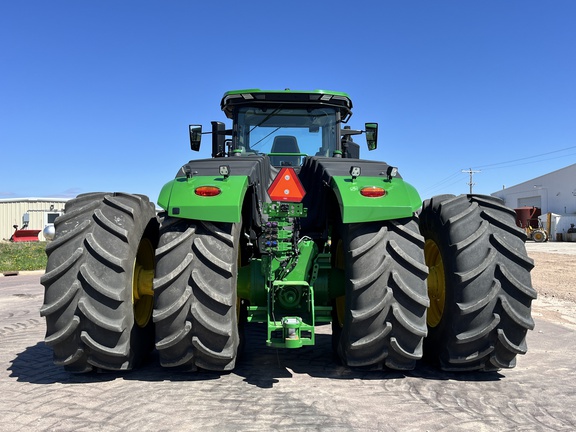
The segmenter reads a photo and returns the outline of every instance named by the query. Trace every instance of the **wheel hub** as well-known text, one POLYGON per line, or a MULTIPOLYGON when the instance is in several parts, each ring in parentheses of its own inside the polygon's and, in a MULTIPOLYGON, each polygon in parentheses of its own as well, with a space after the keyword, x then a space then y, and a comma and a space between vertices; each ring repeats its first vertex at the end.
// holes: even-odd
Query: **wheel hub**
POLYGON ((138 326, 145 327, 148 323, 152 314, 154 294, 153 291, 154 267, 154 249, 149 239, 143 238, 139 246, 134 266, 132 298, 134 311, 134 317, 138 326))
POLYGON ((428 293, 430 301, 430 306, 427 312, 427 324, 431 327, 436 327, 440 322, 442 318, 444 310, 446 292, 444 267, 442 257, 439 249, 436 243, 431 239, 426 240, 424 251, 426 264, 429 269, 429 274, 427 279, 428 293))

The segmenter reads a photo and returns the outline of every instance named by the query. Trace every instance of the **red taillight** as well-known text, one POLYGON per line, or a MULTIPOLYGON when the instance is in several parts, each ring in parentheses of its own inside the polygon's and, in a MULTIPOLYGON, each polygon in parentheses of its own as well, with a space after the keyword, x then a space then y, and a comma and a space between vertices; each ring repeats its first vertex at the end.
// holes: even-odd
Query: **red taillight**
POLYGON ((212 186, 202 186, 195 189, 195 194, 200 196, 207 197, 211 197, 219 195, 221 191, 218 187, 212 186))
POLYGON ((361 195, 367 197, 374 198, 381 197, 386 195, 386 190, 380 187, 372 186, 368 187, 365 187, 360 190, 361 195))

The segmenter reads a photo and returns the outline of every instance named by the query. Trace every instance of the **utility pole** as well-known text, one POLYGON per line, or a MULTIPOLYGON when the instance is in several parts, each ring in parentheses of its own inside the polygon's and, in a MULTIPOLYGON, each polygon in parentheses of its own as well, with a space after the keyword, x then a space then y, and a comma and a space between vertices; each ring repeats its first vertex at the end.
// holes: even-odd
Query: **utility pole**
POLYGON ((475 183, 473 183, 473 174, 482 172, 478 170, 472 170, 471 168, 468 170, 460 170, 464 173, 468 173, 469 175, 469 179, 470 179, 468 184, 470 188, 470 194, 474 193, 473 192, 473 185, 474 187, 475 183))

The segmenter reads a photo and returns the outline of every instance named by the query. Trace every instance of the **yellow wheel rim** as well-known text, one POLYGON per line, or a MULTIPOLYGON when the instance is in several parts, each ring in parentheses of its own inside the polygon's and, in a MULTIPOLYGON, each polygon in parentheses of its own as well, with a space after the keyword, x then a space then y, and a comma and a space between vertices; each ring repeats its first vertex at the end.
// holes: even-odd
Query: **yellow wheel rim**
POLYGON ((148 323, 152 315, 154 298, 153 288, 154 270, 154 248, 152 244, 148 239, 144 238, 140 243, 134 265, 132 289, 132 298, 135 321, 139 327, 145 327, 148 323))
MULTIPOLYGON (((342 328, 344 324, 345 308, 345 296, 340 296, 335 299, 335 305, 338 322, 339 326, 342 328)), ((339 240, 337 246, 336 251, 335 264, 335 268, 342 270, 344 270, 344 256, 343 245, 342 240, 339 240)))
POLYGON ((431 327, 436 327, 440 322, 444 312, 446 291, 444 266, 440 251, 436 243, 432 240, 428 239, 425 243, 424 251, 425 255, 425 262, 429 269, 429 274, 427 279, 428 293, 430 301, 430 305, 427 312, 427 324, 431 327))

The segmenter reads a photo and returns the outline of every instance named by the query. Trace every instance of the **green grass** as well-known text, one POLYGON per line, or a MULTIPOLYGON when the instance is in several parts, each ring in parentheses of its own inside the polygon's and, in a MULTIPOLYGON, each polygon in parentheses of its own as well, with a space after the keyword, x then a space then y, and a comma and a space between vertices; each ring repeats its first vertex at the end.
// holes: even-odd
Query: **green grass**
POLYGON ((0 272, 22 271, 29 270, 40 270, 45 269, 47 261, 47 257, 45 252, 46 242, 24 242, 8 243, 2 242, 0 245, 0 272))

